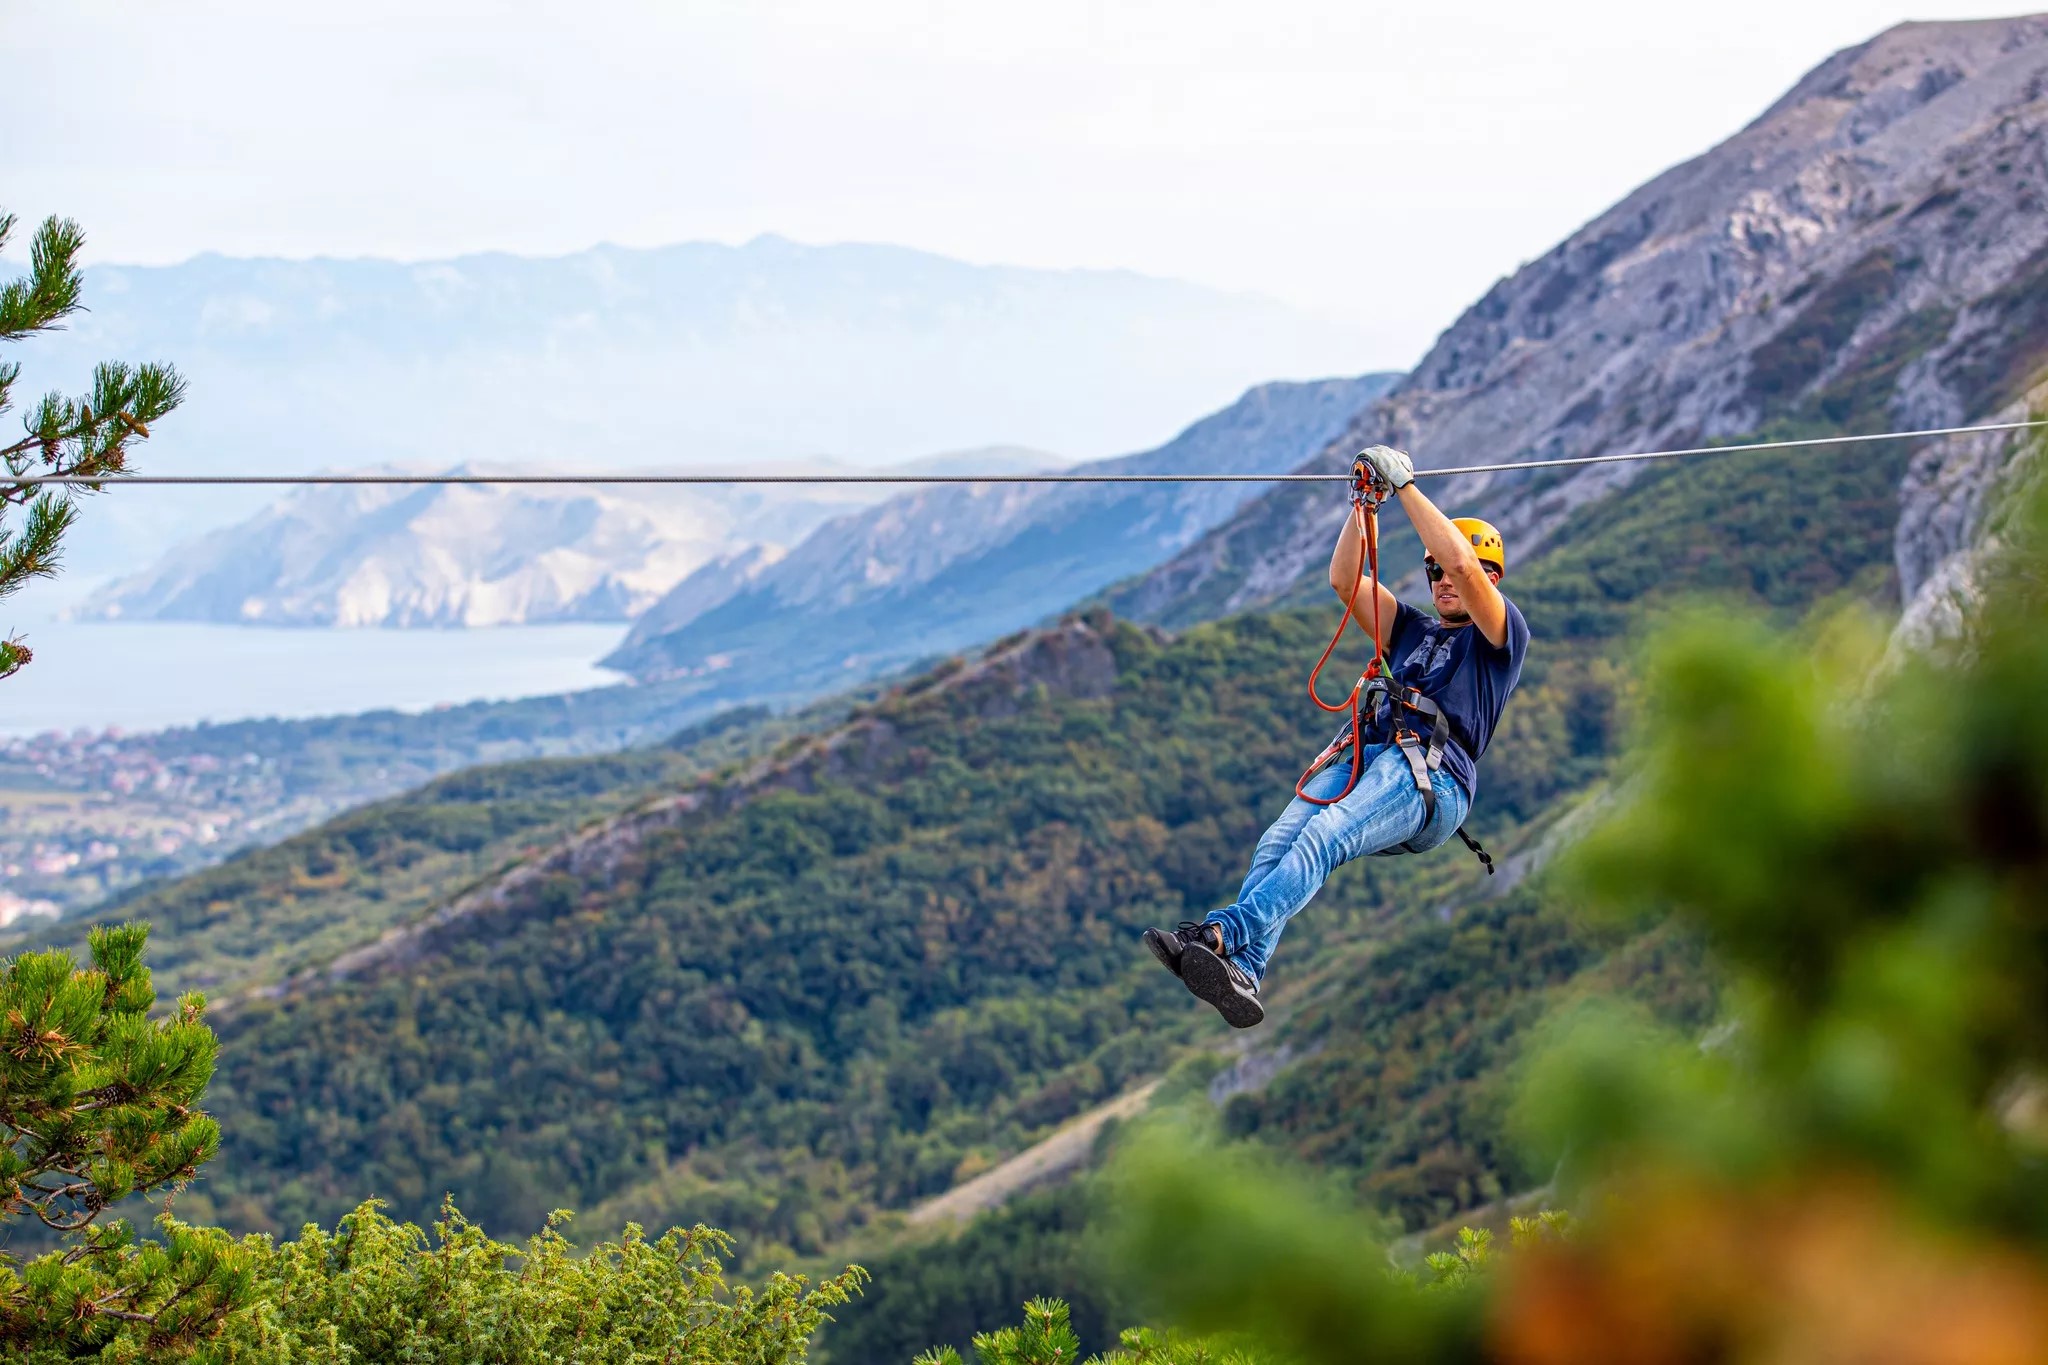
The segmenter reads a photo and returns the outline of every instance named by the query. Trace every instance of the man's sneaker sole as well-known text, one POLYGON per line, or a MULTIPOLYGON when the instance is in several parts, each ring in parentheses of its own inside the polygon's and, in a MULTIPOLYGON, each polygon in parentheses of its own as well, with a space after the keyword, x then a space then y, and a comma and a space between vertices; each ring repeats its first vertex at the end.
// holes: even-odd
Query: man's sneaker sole
POLYGON ((1161 963, 1178 978, 1182 975, 1177 937, 1170 931, 1165 931, 1155 928, 1148 928, 1142 935, 1143 943, 1161 963))
POLYGON ((1180 976, 1192 994, 1214 1007, 1232 1027, 1241 1029, 1255 1026, 1263 1021, 1265 1011, 1258 1000, 1241 992, 1231 979, 1228 967, 1224 960, 1201 944, 1189 944, 1181 953, 1180 976))

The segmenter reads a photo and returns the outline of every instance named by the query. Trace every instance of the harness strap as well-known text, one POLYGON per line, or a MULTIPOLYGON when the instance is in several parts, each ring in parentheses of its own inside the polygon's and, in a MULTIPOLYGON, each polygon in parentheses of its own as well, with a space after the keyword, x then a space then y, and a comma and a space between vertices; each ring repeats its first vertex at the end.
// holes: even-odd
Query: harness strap
POLYGON ((1456 831, 1457 835, 1484 866, 1488 875, 1495 875, 1495 868, 1493 860, 1480 843, 1467 832, 1462 825, 1456 831))
MULTIPOLYGON (((1435 815, 1436 801, 1432 777, 1441 767, 1444 746, 1449 732, 1448 717, 1437 703, 1411 687, 1397 691, 1383 676, 1369 680, 1361 692, 1361 704, 1370 700, 1374 715, 1382 698, 1394 705, 1406 707, 1432 718, 1431 732, 1427 742, 1401 722, 1398 711, 1392 716, 1393 740, 1406 761, 1424 809, 1422 826, 1426 829, 1435 815)), ((1492 858, 1461 824, 1455 833, 1480 860, 1490 877, 1496 872, 1492 858)), ((1421 852, 1411 842, 1399 846, 1406 852, 1421 852)), ((1332 753, 1319 761, 1318 769, 1336 756, 1332 753)), ((1341 742, 1335 748, 1338 753, 1345 745, 1341 742)))

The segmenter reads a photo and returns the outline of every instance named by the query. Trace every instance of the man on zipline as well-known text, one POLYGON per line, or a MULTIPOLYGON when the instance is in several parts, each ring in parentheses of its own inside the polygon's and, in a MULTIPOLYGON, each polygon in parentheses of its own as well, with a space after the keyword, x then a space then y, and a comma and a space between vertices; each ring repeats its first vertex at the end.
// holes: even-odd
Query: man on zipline
POLYGON ((1358 745, 1350 722, 1310 768, 1295 798, 1259 841, 1236 902, 1173 931, 1147 929, 1143 940, 1159 960, 1236 1028, 1252 1027, 1264 1018, 1258 986, 1287 921, 1307 904, 1337 867, 1362 855, 1433 849, 1461 831, 1476 788, 1476 768, 1518 679, 1531 637, 1522 613, 1496 587, 1505 570, 1504 545, 1496 528, 1476 518, 1449 519, 1415 486, 1412 460, 1399 450, 1374 445, 1358 457, 1378 485, 1397 497, 1422 540, 1437 619, 1405 604, 1380 585, 1377 607, 1363 585, 1363 548, 1370 506, 1357 506, 1336 543, 1329 569, 1330 585, 1368 636, 1378 618, 1388 679, 1364 693, 1358 745))

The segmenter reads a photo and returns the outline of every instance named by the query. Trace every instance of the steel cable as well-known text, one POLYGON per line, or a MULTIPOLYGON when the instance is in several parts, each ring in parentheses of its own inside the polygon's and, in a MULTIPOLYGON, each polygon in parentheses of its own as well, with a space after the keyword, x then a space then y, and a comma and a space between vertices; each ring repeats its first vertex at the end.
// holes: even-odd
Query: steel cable
MULTIPOLYGON (((535 474, 421 474, 391 473, 279 475, 120 475, 83 477, 72 475, 0 475, 0 486, 120 486, 579 485, 910 485, 1246 483, 1350 482, 1350 473, 1133 473, 845 474, 823 473, 761 474, 731 473, 561 473, 535 474)), ((2048 426, 2048 418, 2015 422, 1547 459, 1415 469, 1417 479, 1599 464, 1769 451, 2010 431, 2048 426)))

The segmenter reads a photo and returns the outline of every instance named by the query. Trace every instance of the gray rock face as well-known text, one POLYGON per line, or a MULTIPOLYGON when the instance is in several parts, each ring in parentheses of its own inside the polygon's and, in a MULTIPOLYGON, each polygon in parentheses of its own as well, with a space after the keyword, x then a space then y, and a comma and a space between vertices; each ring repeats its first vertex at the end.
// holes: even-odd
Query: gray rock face
MULTIPOLYGON (((1893 636, 1893 652, 1925 652, 1964 642, 1983 599, 1984 575, 2001 550, 2003 517, 2022 500, 2022 490, 2048 472, 2048 433, 2039 431, 1978 434, 1941 438, 1917 452, 1901 485, 1895 551, 1904 609, 1893 636)), ((2048 382, 2042 383, 2020 401, 1992 416, 1994 421, 2024 421, 2048 415, 2048 382)))
MULTIPOLYGON (((1664 173, 1489 292, 1448 329, 1409 378, 1336 440, 1311 468, 1337 471, 1360 446, 1380 440, 1411 450, 1421 469, 1680 446, 1750 434, 1774 422, 1796 421, 1814 430, 1955 425, 2003 408, 2048 353, 2048 15, 2007 20, 1903 25, 1825 61, 1756 121, 1703 156, 1664 173)), ((1273 490, 1116 599, 1120 610, 1169 622, 1268 603, 1319 569, 1341 506, 1329 491, 1296 486, 1273 490)), ((1451 477, 1429 487, 1440 505, 1491 516, 1524 555, 1575 509, 1633 476, 1634 466, 1451 477)))
MULTIPOLYGON (((846 682, 886 666, 968 646, 1043 619, 1116 580, 1156 564, 1226 517, 1264 486, 1259 484, 944 486, 906 494, 824 524, 783 559, 714 566, 690 578, 644 616, 607 664, 650 678, 724 669, 814 669, 846 682)), ((1076 473, 1288 471, 1342 430, 1398 377, 1382 376, 1262 385, 1154 451, 1077 467, 1076 473)))

